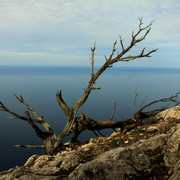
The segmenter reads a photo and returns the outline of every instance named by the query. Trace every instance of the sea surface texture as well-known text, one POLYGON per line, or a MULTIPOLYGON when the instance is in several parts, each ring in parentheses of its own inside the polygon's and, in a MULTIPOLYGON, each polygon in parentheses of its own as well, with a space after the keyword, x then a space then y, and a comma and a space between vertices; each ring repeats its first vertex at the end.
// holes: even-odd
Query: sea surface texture
MULTIPOLYGON (((90 67, 4 67, 0 67, 0 100, 10 109, 22 115, 26 109, 22 104, 18 102, 14 96, 14 93, 22 95, 25 101, 33 107, 39 115, 44 117, 44 118, 51 126, 57 135, 62 131, 66 123, 66 117, 56 101, 56 92, 61 89, 63 97, 67 104, 72 107, 77 100, 82 96, 90 78, 90 67)), ((137 109, 149 102, 158 99, 171 96, 180 91, 180 69, 176 68, 171 69, 157 68, 110 68, 97 80, 96 87, 101 87, 101 90, 96 90, 92 91, 85 104, 79 109, 78 114, 82 112, 88 116, 96 120, 108 120, 111 116, 113 109, 113 100, 117 103, 115 115, 113 121, 122 120, 135 112, 134 103, 133 104, 135 93, 138 92, 136 107, 137 109)), ((17 165, 19 166, 23 165, 32 154, 43 154, 43 151, 39 150, 32 150, 20 148, 15 148, 14 145, 18 144, 41 145, 41 141, 35 134, 33 130, 29 126, 27 122, 20 120, 11 120, 7 119, 8 114, 4 112, 0 112, 0 171, 6 170, 17 165)), ((90 138, 96 136, 91 132, 83 132, 79 139, 82 140, 87 140, 90 138)), ((104 130, 104 135, 108 135, 113 131, 109 130, 104 130)), ((64 140, 66 141, 71 137, 68 137, 64 140)))

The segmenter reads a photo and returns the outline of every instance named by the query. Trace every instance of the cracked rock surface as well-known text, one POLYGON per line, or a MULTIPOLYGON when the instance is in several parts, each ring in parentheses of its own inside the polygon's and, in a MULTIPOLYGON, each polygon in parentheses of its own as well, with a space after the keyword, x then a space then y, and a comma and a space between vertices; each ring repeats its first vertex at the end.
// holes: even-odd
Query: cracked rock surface
POLYGON ((130 180, 146 179, 159 180, 163 179, 176 180, 180 179, 180 105, 161 112, 155 118, 159 120, 152 124, 136 127, 127 132, 120 132, 122 131, 114 132, 110 137, 101 137, 92 139, 87 143, 78 142, 73 144, 69 142, 70 143, 65 144, 65 150, 61 151, 57 154, 53 156, 45 155, 40 156, 36 155, 31 156, 27 161, 23 167, 16 167, 0 173, 0 180, 12 180, 16 179, 21 180, 37 180, 41 179, 48 180, 113 180, 125 179, 130 180))

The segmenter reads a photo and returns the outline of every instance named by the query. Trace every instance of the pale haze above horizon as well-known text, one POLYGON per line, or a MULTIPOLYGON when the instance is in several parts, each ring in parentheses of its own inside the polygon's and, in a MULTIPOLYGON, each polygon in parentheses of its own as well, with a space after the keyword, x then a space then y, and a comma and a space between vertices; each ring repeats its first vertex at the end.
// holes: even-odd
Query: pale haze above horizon
POLYGON ((128 52, 127 55, 133 54, 139 54, 145 46, 147 51, 158 48, 157 52, 153 53, 151 58, 144 58, 127 63, 123 62, 118 63, 117 66, 146 67, 180 67, 180 0, 103 0, 39 0, 0 0, 0 66, 6 65, 17 66, 90 66, 91 48, 96 41, 95 62, 96 67, 102 65, 105 60, 104 56, 109 56, 112 50, 113 43, 118 40, 117 49, 120 53, 121 49, 119 42, 119 36, 121 35, 125 46, 130 43, 132 31, 137 31, 139 23, 138 17, 143 17, 144 27, 154 20, 151 31, 145 40, 141 43, 134 47, 132 51, 128 52))

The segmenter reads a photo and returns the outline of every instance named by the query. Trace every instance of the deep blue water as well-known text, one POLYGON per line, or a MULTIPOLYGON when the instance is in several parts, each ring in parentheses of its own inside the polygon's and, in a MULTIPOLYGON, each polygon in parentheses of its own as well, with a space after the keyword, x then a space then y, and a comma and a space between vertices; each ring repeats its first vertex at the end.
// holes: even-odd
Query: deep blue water
MULTIPOLYGON (((74 104, 82 95, 90 77, 90 68, 86 67, 4 67, 0 67, 0 100, 9 108, 18 113, 23 115, 24 111, 26 110, 23 105, 18 102, 13 95, 14 93, 21 94, 26 102, 27 102, 33 107, 34 107, 37 113, 45 118, 57 134, 61 132, 66 123, 66 118, 56 101, 56 95, 57 90, 62 89, 64 99, 71 108, 74 104)), ((134 108, 133 104, 135 88, 139 93, 137 100, 137 107, 139 107, 142 101, 148 96, 146 103, 153 100, 169 96, 179 91, 180 91, 180 69, 144 68, 113 68, 107 70, 97 81, 96 86, 100 86, 102 90, 93 90, 86 103, 79 109, 78 114, 82 112, 96 120, 108 120, 111 116, 113 108, 113 100, 116 100, 117 104, 114 120, 120 120, 134 114, 134 108)), ((13 167, 17 165, 20 166, 33 154, 42 154, 44 151, 36 150, 31 150, 20 148, 15 148, 14 144, 25 144, 36 145, 41 144, 41 142, 27 123, 21 120, 10 120, 5 117, 9 114, 0 111, 0 171, 13 167)), ((88 139, 95 136, 90 132, 84 132, 80 137, 80 139, 88 139)), ((104 134, 111 133, 106 130, 104 134)))

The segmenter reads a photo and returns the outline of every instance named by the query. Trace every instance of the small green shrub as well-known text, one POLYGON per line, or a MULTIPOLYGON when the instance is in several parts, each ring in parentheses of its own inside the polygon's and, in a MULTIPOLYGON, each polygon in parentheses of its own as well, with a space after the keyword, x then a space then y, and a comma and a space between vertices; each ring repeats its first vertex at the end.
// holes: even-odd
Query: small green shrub
POLYGON ((122 139, 114 139, 113 141, 112 139, 111 145, 113 146, 117 146, 119 142, 120 143, 124 143, 124 140, 122 139))
POLYGON ((144 133, 144 130, 141 129, 137 129, 132 132, 134 133, 144 133))

